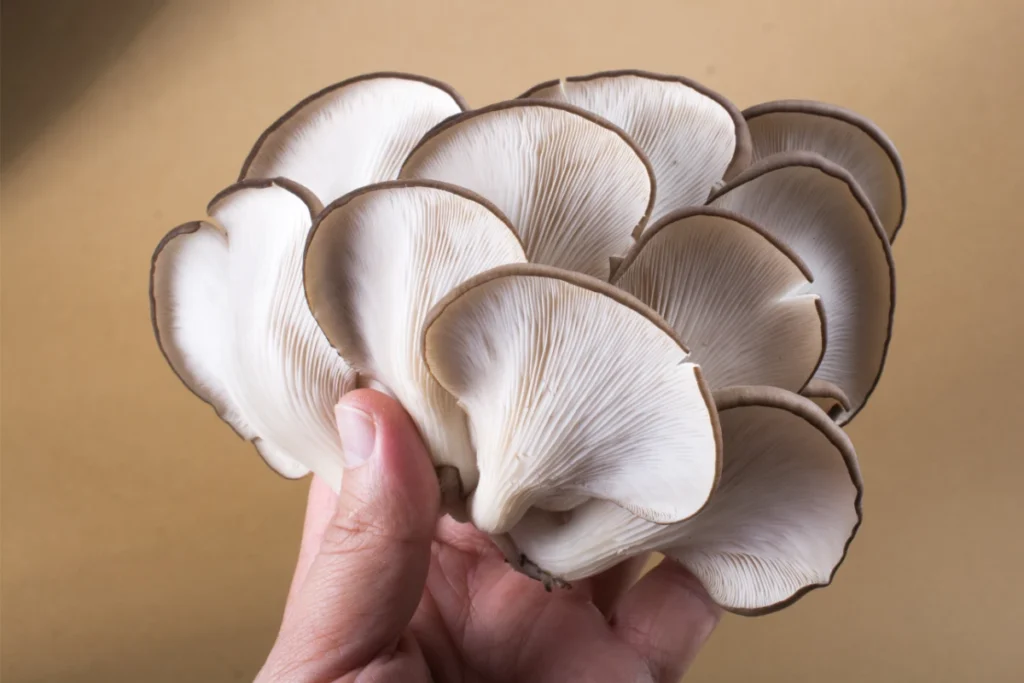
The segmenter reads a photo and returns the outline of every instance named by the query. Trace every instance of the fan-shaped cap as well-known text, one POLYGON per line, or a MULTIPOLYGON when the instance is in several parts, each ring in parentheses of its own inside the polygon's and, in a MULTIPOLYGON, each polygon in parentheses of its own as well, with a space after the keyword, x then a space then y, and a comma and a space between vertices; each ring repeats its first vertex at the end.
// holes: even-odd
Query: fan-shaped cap
POLYGON ((421 355, 420 333, 429 310, 441 297, 472 276, 499 265, 526 261, 522 246, 507 221, 490 203, 465 189, 434 182, 395 181, 367 187, 344 196, 323 211, 310 232, 304 267, 306 293, 313 315, 336 350, 366 379, 378 382, 400 401, 420 430, 436 464, 458 467, 465 490, 476 484, 476 464, 463 415, 455 401, 430 375, 421 355))
POLYGON ((448 120, 427 134, 402 167, 401 177, 434 179, 461 185, 489 199, 508 216, 522 238, 529 260, 608 279, 610 255, 624 253, 645 225, 655 198, 654 178, 646 159, 627 135, 607 121, 575 107, 548 102, 510 101, 474 110, 448 120))
POLYGON ((699 371, 665 323, 654 312, 625 293, 594 278, 539 265, 514 265, 488 271, 466 282, 436 306, 425 327, 424 354, 431 373, 457 399, 467 415, 481 477, 468 505, 472 521, 487 533, 502 534, 514 525, 530 508, 568 509, 592 497, 610 501, 646 519, 668 523, 689 517, 704 506, 717 480, 720 440, 716 414, 699 371))
POLYGON ((464 110, 466 104, 453 89, 443 83, 416 75, 397 73, 371 73, 347 80, 328 87, 302 100, 275 122, 260 136, 243 165, 239 179, 283 176, 293 179, 312 190, 324 204, 364 185, 395 179, 403 161, 424 133, 441 121, 464 110))
POLYGON ((677 524, 655 525, 605 501, 592 501, 564 514, 533 511, 509 534, 514 547, 545 572, 567 581, 594 575, 628 557, 656 550, 686 566, 703 584, 712 598, 724 608, 742 614, 760 614, 789 605, 810 589, 830 583, 861 521, 861 480, 854 450, 845 433, 808 399, 773 387, 735 387, 715 394, 725 443, 721 481, 706 508, 693 518, 677 524))
POLYGON ((816 154, 801 152, 779 153, 752 166, 713 196, 710 205, 735 212, 754 222, 797 255, 806 264, 814 279, 809 291, 819 295, 823 303, 827 333, 826 350, 815 377, 835 384, 849 399, 850 407, 837 417, 845 424, 861 409, 881 375, 888 346, 895 303, 895 276, 890 247, 883 230, 859 186, 845 170, 816 154))
POLYGON ((546 82, 533 87, 520 97, 568 103, 592 112, 621 127, 637 144, 650 160, 658 185, 657 197, 650 221, 654 222, 683 207, 703 204, 716 184, 731 178, 748 165, 751 153, 750 138, 744 118, 731 102, 714 91, 686 78, 634 70, 610 71, 546 82))
POLYGON ((209 404, 242 437, 253 442, 267 463, 285 477, 300 477, 312 470, 336 488, 340 485, 342 450, 335 430, 333 407, 341 396, 354 386, 355 374, 330 346, 311 315, 303 295, 301 275, 302 252, 314 212, 319 208, 309 192, 286 179, 240 182, 221 193, 209 204, 210 221, 191 222, 170 232, 158 246, 153 258, 150 286, 152 316, 158 342, 169 364, 192 391, 209 404))
POLYGON ((756 105, 744 111, 750 130, 753 146, 753 158, 755 162, 781 152, 804 151, 817 153, 848 171, 863 191, 877 215, 891 242, 902 224, 906 208, 906 191, 902 162, 894 145, 880 128, 859 114, 834 105, 804 100, 780 100, 756 105))
POLYGON ((771 385, 798 392, 812 377, 824 353, 825 330, 818 297, 808 292, 812 280, 806 266, 795 254, 753 223, 720 209, 702 207, 680 211, 647 230, 633 251, 626 258, 612 282, 661 313, 690 349, 693 361, 699 364, 712 390, 739 385, 771 385))

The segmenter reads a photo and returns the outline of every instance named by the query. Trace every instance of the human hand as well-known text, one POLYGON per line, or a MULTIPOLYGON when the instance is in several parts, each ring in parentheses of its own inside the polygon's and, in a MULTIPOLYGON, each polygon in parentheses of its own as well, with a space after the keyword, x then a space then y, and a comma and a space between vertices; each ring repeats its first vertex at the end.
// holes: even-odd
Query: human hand
POLYGON ((647 558, 635 558, 599 576, 550 593, 540 583, 515 571, 488 538, 472 527, 439 517, 439 488, 432 463, 412 421, 396 401, 368 389, 347 394, 338 407, 339 429, 349 458, 339 497, 319 479, 312 481, 299 557, 277 640, 256 682, 509 683, 674 683, 679 680, 719 620, 719 612, 694 577, 673 563, 663 563, 635 583, 647 558))

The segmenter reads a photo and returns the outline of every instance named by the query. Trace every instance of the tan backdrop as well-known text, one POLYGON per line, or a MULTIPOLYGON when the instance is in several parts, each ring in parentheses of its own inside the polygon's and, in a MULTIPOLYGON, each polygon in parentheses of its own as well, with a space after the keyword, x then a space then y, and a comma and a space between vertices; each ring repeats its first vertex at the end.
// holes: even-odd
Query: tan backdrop
POLYGON ((1024 2, 791 0, 687 1, 437 0, 274 2, 23 1, 3 3, 2 352, 2 672, 4 682, 251 681, 274 635, 296 546, 306 484, 280 481, 169 372, 150 335, 146 294, 149 254, 168 227, 200 216, 210 195, 232 180, 251 143, 265 125, 306 93, 359 72, 389 69, 422 72, 450 82, 476 104, 514 95, 545 78, 627 66, 687 74, 728 95, 741 107, 770 98, 805 97, 844 103, 874 119, 889 132, 905 158, 910 190, 910 214, 895 248, 899 282, 897 321, 886 374, 868 408, 851 426, 867 480, 866 523, 834 585, 778 615, 757 619, 727 618, 692 672, 692 681, 1024 681, 1021 649, 1024 410, 1024 227, 1021 220, 1024 2))

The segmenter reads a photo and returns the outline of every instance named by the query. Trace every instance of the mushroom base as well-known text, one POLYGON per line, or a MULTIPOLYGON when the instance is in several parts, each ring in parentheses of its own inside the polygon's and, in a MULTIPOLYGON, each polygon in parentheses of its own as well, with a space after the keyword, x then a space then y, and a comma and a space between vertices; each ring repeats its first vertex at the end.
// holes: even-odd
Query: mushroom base
POLYGON ((452 466, 445 465, 435 467, 435 471, 439 485, 441 504, 441 515, 447 514, 460 524, 470 521, 466 508, 461 479, 458 469, 452 466))
POLYGON ((544 585, 546 591, 550 592, 556 587, 569 590, 573 587, 571 583, 552 574, 543 569, 518 550, 514 542, 508 534, 497 536, 491 536, 491 540, 505 557, 505 561, 517 571, 525 576, 538 581, 544 585))
POLYGON ((509 563, 521 573, 526 576, 541 582, 547 592, 552 592, 553 587, 563 588, 568 590, 573 587, 570 583, 559 578, 542 569, 528 558, 525 554, 520 553, 514 561, 509 563))

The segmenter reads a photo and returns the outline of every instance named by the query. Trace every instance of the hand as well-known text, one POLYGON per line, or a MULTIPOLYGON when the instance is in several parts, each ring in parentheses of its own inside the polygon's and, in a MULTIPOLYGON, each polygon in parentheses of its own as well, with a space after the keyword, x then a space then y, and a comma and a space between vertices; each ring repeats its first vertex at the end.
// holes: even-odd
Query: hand
POLYGON ((697 581, 679 566, 664 562, 634 584, 647 558, 633 559, 596 578, 548 593, 540 583, 516 572, 484 534, 439 515, 439 489, 434 469, 413 423, 397 402, 370 389, 349 393, 338 406, 338 425, 349 458, 340 497, 315 478, 311 486, 301 548, 279 635, 257 682, 268 682, 529 683, 674 683, 679 680, 718 621, 719 613, 697 581))

